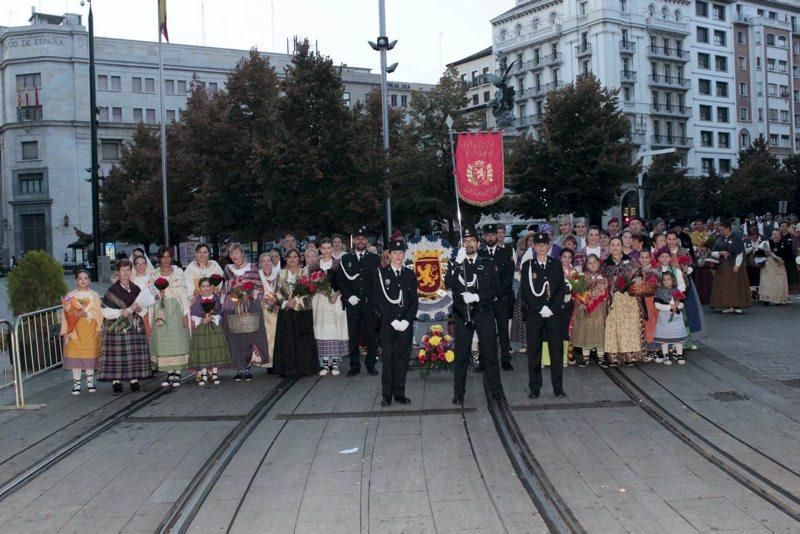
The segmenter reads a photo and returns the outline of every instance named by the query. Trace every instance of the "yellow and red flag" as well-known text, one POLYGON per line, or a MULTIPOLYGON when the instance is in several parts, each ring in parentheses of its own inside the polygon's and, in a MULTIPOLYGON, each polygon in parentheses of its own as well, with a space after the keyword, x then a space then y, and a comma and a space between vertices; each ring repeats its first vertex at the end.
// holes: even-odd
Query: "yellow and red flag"
POLYGON ((167 27, 167 15, 166 0, 158 0, 159 24, 159 29, 160 33, 164 38, 169 43, 169 39, 167 27))
POLYGON ((455 153, 458 189, 461 199, 470 204, 478 206, 486 206, 498 201, 504 194, 504 160, 502 132, 498 131, 472 133, 468 132, 458 132, 455 153))

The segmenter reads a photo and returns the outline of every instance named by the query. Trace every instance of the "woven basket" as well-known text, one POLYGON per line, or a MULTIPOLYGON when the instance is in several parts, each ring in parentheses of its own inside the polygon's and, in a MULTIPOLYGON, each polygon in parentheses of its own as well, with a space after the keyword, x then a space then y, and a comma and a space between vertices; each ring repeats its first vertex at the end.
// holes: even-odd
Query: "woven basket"
POLYGON ((656 285, 648 282, 637 282, 630 286, 628 292, 631 296, 638 297, 649 297, 654 295, 657 289, 656 285))
POLYGON ((228 317, 228 325, 231 332, 237 334, 251 333, 258 331, 260 318, 257 314, 247 313, 241 313, 239 314, 235 314, 228 317))

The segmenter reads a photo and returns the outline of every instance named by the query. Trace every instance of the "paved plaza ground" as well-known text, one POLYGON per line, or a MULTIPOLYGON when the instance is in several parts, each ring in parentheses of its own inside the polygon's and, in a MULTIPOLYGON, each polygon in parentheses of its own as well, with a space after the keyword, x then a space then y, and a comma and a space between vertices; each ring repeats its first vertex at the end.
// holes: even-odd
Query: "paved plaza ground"
MULTIPOLYGON (((443 372, 423 379, 415 368, 409 371, 408 392, 412 405, 381 408, 379 377, 308 377, 289 383, 260 371, 252 382, 234 383, 228 375, 220 386, 201 388, 192 383, 160 396, 157 381, 147 382, 143 392, 112 397, 107 383, 94 395, 71 396, 68 372, 58 369, 26 383, 27 402, 45 405, 38 410, 0 410, 0 523, 4 532, 338 532, 662 532, 800 532, 800 301, 792 304, 781 308, 756 306, 740 317, 708 312, 709 336, 683 367, 648 364, 607 373, 597 367, 565 369, 566 400, 549 396, 547 373, 541 399, 528 400, 525 354, 514 355, 515 371, 502 373, 508 403, 502 406, 487 401, 480 374, 470 374, 464 410, 452 406, 452 375, 443 372)), ((9 389, 1 391, 4 403, 14 403, 9 389)))

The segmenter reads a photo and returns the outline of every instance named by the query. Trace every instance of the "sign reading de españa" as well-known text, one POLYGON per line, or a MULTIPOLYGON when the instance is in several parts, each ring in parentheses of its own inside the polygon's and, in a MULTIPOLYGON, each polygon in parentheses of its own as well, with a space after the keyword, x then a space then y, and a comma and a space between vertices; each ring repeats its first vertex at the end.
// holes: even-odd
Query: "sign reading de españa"
POLYGON ((475 133, 463 132, 458 133, 456 149, 456 167, 459 192, 462 199, 467 203, 478 206, 483 206, 491 204, 497 201, 502 197, 504 189, 504 175, 503 142, 502 132, 479 132, 475 133))

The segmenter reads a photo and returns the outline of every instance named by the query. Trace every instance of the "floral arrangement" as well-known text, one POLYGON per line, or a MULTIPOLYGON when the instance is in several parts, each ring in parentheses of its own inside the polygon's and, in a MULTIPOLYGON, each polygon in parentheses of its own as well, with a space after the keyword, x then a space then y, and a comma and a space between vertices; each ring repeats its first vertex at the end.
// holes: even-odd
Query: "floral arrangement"
POLYGON ((603 283, 602 288, 598 288, 596 284, 592 285, 588 279, 585 273, 574 272, 567 279, 572 292, 572 299, 590 314, 603 302, 607 299, 608 293, 603 283))
MULTIPOLYGON (((155 322, 156 326, 163 326, 165 323, 165 318, 164 311, 165 307, 164 298, 160 299, 160 304, 159 308, 156 313, 155 322)), ((165 290, 169 287, 169 280, 163 277, 158 277, 154 282, 154 286, 161 292, 165 290)))
POLYGON ((674 301, 676 306, 675 311, 671 312, 669 322, 671 322, 675 315, 680 315, 680 311, 677 307, 677 303, 685 301, 686 297, 685 293, 679 290, 675 289, 672 294, 672 297, 674 301))
POLYGON ((206 315, 212 315, 215 310, 216 304, 215 299, 208 297, 204 297, 201 301, 201 307, 203 311, 206 315))
POLYGON ((317 292, 326 296, 329 297, 333 294, 333 289, 330 282, 326 272, 321 270, 317 270, 308 277, 314 282, 316 288, 316 292, 317 292))
POLYGON ((216 288, 217 287, 224 281, 224 277, 222 275, 215 273, 216 274, 212 274, 209 278, 209 282, 212 286, 216 288))
POLYGON ((575 271, 566 279, 569 285, 574 299, 576 295, 582 294, 588 291, 588 286, 586 280, 585 273, 576 271, 575 271))
POLYGON ((615 286, 618 292, 624 293, 628 291, 632 285, 633 285, 634 281, 627 278, 621 273, 616 279, 615 286))
POLYGON ((67 321, 67 329, 68 333, 72 333, 76 327, 80 318, 75 314, 87 309, 91 302, 91 299, 85 298, 68 297, 62 300, 64 314, 67 321))
POLYGON ((318 290, 317 283, 319 279, 318 275, 315 279, 315 274, 322 271, 317 271, 309 275, 303 276, 297 279, 292 285, 292 298, 302 298, 308 296, 313 296, 318 290))
POLYGON ((445 370, 450 368, 455 358, 455 354, 453 348, 453 338, 449 335, 444 334, 444 328, 440 325, 433 325, 423 337, 421 341, 422 347, 418 352, 417 359, 421 367, 423 376, 427 375, 433 370, 445 370))
POLYGON ((236 280, 231 281, 231 287, 229 295, 231 299, 234 303, 236 308, 236 313, 243 313, 246 308, 247 302, 253 299, 255 295, 255 284, 250 281, 239 282, 236 280))

